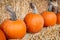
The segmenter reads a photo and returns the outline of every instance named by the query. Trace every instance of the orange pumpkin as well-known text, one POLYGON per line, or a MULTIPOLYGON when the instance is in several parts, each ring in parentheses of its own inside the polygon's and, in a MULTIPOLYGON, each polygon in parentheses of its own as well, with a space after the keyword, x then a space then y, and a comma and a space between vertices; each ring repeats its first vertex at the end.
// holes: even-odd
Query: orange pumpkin
POLYGON ((6 38, 2 30, 0 30, 0 40, 6 40, 6 38))
POLYGON ((23 21, 19 19, 14 18, 16 17, 16 13, 15 15, 13 11, 11 11, 12 9, 8 6, 7 5, 7 10, 11 12, 10 14, 12 14, 10 16, 12 17, 10 21, 10 19, 3 20, 5 21, 3 23, 2 21, 1 28, 5 33, 8 39, 9 38, 16 38, 14 39, 19 38, 23 38, 25 36, 26 32, 26 26, 24 22, 25 21, 23 21))
POLYGON ((46 11, 42 13, 42 15, 44 19, 44 26, 51 26, 56 24, 57 18, 55 13, 53 12, 46 11))
POLYGON ((40 31, 43 27, 44 24, 44 20, 42 16, 36 13, 36 9, 33 8, 34 7, 35 7, 34 4, 31 3, 31 4, 33 7, 32 7, 35 11, 35 14, 31 12, 26 15, 24 19, 25 22, 27 26, 27 31, 31 33, 35 33, 40 31))
POLYGON ((14 21, 8 19, 4 20, 4 21, 1 25, 2 29, 5 33, 8 38, 22 38, 26 33, 26 28, 25 24, 22 20, 18 20, 18 19, 14 21))
POLYGON ((44 12, 42 12, 42 15, 44 19, 44 26, 51 26, 56 24, 57 18, 56 14, 55 14, 58 11, 56 10, 57 8, 55 8, 55 5, 53 1, 49 0, 49 3, 48 3, 49 5, 48 5, 49 7, 48 7, 48 11, 44 11, 44 12), (53 13, 52 11, 54 11, 53 13), (54 10, 55 9, 55 10, 54 10), (55 12, 55 13, 54 12, 55 12))
POLYGON ((57 13, 57 24, 60 24, 60 13, 57 13))
POLYGON ((7 39, 10 40, 22 40, 20 39, 7 39))

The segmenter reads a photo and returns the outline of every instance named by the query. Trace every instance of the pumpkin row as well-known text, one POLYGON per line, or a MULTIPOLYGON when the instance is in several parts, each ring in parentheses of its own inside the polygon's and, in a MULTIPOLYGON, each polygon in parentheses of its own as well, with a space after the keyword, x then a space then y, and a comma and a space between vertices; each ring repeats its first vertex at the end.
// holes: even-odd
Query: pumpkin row
POLYGON ((6 9, 8 11, 11 12, 9 13, 11 18, 10 19, 7 19, 2 22, 0 26, 0 29, 2 29, 0 30, 0 40, 6 40, 5 35, 6 35, 6 36, 8 39, 14 39, 15 38, 16 39, 16 38, 20 38, 20 39, 23 38, 25 36, 26 32, 29 32, 29 33, 36 33, 42 30, 43 27, 45 26, 48 27, 49 26, 55 25, 57 23, 57 24, 60 24, 60 13, 59 13, 57 15, 53 12, 52 11, 44 11, 43 13, 40 14, 38 14, 38 10, 37 10, 37 7, 35 6, 35 4, 32 3, 30 3, 30 5, 33 11, 33 12, 30 12, 25 16, 24 20, 21 20, 16 18, 16 15, 15 12, 13 10, 9 5, 6 5, 6 9), (1 30, 3 30, 1 31, 1 30), (4 31, 2 32, 2 31, 4 31), (3 33, 3 32, 5 32, 3 33), (4 35, 4 34, 6 34, 4 35))

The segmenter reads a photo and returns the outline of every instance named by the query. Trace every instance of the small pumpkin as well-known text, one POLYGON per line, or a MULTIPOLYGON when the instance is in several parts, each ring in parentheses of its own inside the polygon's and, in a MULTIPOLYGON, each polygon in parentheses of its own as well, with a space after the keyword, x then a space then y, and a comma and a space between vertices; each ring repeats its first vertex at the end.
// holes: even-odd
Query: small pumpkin
POLYGON ((48 27, 46 26, 52 26, 56 24, 57 18, 55 13, 53 12, 46 11, 42 13, 42 15, 44 19, 44 26, 48 27))
POLYGON ((0 28, 0 40, 6 40, 6 38, 4 33, 0 28))
POLYGON ((57 13, 57 24, 60 24, 60 13, 57 13))
POLYGON ((56 24, 57 18, 56 14, 53 12, 52 11, 52 6, 51 5, 53 4, 50 4, 49 7, 49 11, 45 11, 40 14, 43 16, 44 20, 44 26, 51 26, 56 24))
POLYGON ((26 32, 26 26, 24 22, 24 21, 21 20, 16 18, 16 16, 15 11, 14 13, 11 7, 7 5, 6 7, 7 11, 11 12, 10 13, 11 19, 7 19, 2 22, 1 27, 1 28, 5 33, 7 37, 7 38, 12 39, 13 39, 16 38, 14 39, 19 38, 23 38, 25 36, 26 32))
POLYGON ((44 20, 42 16, 36 13, 38 13, 37 10, 37 9, 35 5, 36 4, 30 3, 30 5, 33 10, 33 12, 29 12, 25 17, 24 20, 27 26, 27 31, 31 33, 35 33, 41 31, 41 29, 42 29, 44 24, 44 20))

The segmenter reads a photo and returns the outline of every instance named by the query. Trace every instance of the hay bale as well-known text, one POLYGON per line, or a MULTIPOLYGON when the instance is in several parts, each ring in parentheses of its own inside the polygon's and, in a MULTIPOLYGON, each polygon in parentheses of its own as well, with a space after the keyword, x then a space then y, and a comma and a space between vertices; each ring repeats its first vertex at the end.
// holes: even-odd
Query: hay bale
POLYGON ((15 12, 17 16, 17 18, 19 18, 23 20, 26 15, 28 12, 32 12, 32 11, 29 4, 31 2, 35 4, 36 4, 37 8, 40 14, 42 11, 48 10, 47 9, 47 0, 46 1, 44 0, 0 0, 0 12, 1 18, 0 16, 1 21, 0 19, 1 23, 4 19, 9 18, 10 18, 9 14, 7 13, 10 13, 6 11, 5 6, 6 4, 7 6, 7 4, 11 6, 15 12))

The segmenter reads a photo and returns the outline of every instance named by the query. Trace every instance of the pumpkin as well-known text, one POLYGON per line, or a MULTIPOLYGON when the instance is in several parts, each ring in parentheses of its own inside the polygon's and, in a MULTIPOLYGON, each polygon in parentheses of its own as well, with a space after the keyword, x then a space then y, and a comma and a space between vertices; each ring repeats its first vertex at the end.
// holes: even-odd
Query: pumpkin
MULTIPOLYGON (((48 11, 45 11, 40 14, 43 16, 44 20, 44 26, 51 26, 56 24, 57 18, 55 13, 51 11, 53 11, 53 10, 52 6, 53 8, 52 2, 49 2, 49 6, 48 11)), ((50 0, 50 1, 51 1, 52 0, 50 0)))
POLYGON ((44 26, 52 26, 56 24, 57 18, 55 13, 53 12, 46 11, 42 13, 42 15, 44 19, 44 26))
POLYGON ((42 29, 44 24, 44 20, 42 16, 38 14, 37 15, 37 10, 35 4, 31 3, 30 4, 30 5, 33 10, 33 12, 29 12, 25 17, 24 20, 26 24, 27 28, 27 32, 33 33, 37 33, 38 32, 42 30, 40 29, 42 29))
POLYGON ((17 20, 16 15, 13 11, 11 7, 7 5, 6 8, 10 13, 11 19, 7 19, 2 22, 1 27, 1 28, 5 33, 7 37, 7 38, 11 39, 9 38, 13 39, 16 38, 14 39, 19 38, 23 38, 25 36, 26 32, 26 26, 23 20, 18 19, 17 20))
POLYGON ((60 24, 60 13, 57 13, 57 24, 60 24))
POLYGON ((20 39, 7 39, 10 40, 22 40, 20 39))
POLYGON ((6 40, 6 38, 4 33, 0 28, 0 40, 6 40))

